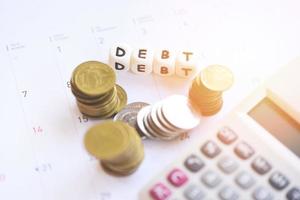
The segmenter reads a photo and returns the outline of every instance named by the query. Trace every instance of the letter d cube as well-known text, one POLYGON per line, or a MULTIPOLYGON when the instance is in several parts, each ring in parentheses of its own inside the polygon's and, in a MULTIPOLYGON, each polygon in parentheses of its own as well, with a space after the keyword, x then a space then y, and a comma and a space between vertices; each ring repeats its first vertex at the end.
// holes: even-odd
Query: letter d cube
POLYGON ((132 49, 129 45, 125 44, 116 44, 111 47, 110 52, 109 62, 110 66, 116 70, 123 71, 128 71, 130 67, 130 61, 131 57, 132 49))

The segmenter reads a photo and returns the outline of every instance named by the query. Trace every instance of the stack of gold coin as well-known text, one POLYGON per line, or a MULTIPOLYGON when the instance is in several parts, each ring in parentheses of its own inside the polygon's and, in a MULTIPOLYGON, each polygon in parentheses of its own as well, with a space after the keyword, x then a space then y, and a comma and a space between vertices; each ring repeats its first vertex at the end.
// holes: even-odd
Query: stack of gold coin
POLYGON ((96 125, 89 129, 85 136, 84 140, 87 151, 101 161, 102 168, 108 172, 114 175, 128 175, 136 171, 139 166, 142 162, 144 158, 144 148, 140 137, 135 129, 126 123, 119 121, 112 121, 110 120, 97 125, 96 125))
POLYGON ((113 69, 107 65, 103 63, 96 61, 88 61, 79 65, 73 72, 72 77, 70 82, 71 86, 72 92, 76 98, 78 107, 81 112, 86 115, 91 117, 108 118, 112 116, 121 110, 127 103, 127 95, 124 89, 120 86, 116 84, 116 75, 113 69))
POLYGON ((210 65, 200 72, 200 74, 194 79, 189 91, 189 98, 192 104, 197 110, 201 112, 202 115, 207 116, 213 115, 220 111, 222 107, 223 103, 222 94, 223 92, 231 87, 233 83, 233 75, 231 71, 227 67, 220 65, 210 65))

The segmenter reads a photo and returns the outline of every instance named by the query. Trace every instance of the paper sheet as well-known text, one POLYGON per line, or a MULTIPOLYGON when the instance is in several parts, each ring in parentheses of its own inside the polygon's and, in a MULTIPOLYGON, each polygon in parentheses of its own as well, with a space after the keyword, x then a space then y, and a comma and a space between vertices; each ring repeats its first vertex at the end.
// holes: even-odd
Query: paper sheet
MULTIPOLYGON (((280 66, 300 54, 300 22, 299 3, 290 1, 252 1, 247 3, 238 1, 151 1, 58 1, 38 2, 33 0, 21 2, 7 1, 0 1, 0 70, 0 89, 1 93, 0 104, 0 199, 11 200, 21 199, 40 200, 133 200, 138 199, 138 191, 156 174, 192 144, 197 143, 209 128, 217 125, 218 121, 247 94, 280 66), (209 64, 217 63, 229 66, 235 74, 236 79, 234 87, 224 94, 225 106, 217 116, 202 119, 200 126, 191 133, 189 138, 171 142, 145 141, 145 159, 138 171, 129 177, 119 178, 108 175, 100 167, 98 161, 88 155, 83 146, 82 140, 86 130, 99 121, 85 118, 78 110, 68 84, 73 69, 83 61, 96 60, 107 62, 110 46, 115 42, 126 42, 134 48, 146 46, 151 48, 192 49, 197 53, 200 69, 209 64)), ((118 74, 118 81, 128 92, 128 102, 141 101, 152 103, 171 94, 187 94, 190 81, 174 77, 160 77, 156 75, 140 76, 127 72, 118 74)))

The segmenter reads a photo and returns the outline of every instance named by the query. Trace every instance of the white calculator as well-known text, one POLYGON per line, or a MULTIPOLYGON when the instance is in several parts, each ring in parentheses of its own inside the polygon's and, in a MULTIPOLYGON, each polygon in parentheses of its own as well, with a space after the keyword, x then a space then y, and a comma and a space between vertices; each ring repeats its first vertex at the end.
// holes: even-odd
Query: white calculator
POLYGON ((144 200, 224 200, 295 200, 300 200, 300 57, 281 69, 269 80, 257 89, 229 114, 222 123, 208 134, 204 135, 199 143, 182 156, 174 163, 159 174, 140 192, 139 199, 144 200))

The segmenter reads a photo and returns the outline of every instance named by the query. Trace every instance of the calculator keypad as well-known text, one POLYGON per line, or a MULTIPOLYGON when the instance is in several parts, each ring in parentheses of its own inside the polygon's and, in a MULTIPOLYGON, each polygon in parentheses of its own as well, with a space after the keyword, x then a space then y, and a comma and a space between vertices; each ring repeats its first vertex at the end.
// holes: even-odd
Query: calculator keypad
POLYGON ((171 192, 170 189, 168 189, 165 185, 161 183, 157 183, 157 184, 153 186, 150 190, 150 196, 155 200, 165 200, 171 196, 171 192))
POLYGON ((228 127, 223 127, 216 135, 217 140, 209 139, 200 146, 200 152, 195 152, 189 155, 182 161, 182 165, 169 170, 165 177, 166 184, 163 182, 156 183, 149 191, 153 200, 171 200, 180 199, 191 200, 216 199, 216 197, 211 197, 212 194, 217 195, 219 200, 232 200, 243 199, 245 194, 243 192, 250 192, 251 199, 256 200, 273 200, 276 196, 275 191, 280 192, 289 200, 300 200, 300 189, 297 187, 284 191, 290 184, 289 178, 279 171, 273 171, 273 167, 268 159, 260 155, 253 156, 257 153, 251 144, 246 141, 240 140, 236 132, 228 127), (265 175, 264 180, 265 184, 260 185, 262 180, 260 175, 265 175), (232 179, 232 185, 227 185, 228 179, 232 179), (226 145, 228 149, 221 150, 222 145, 226 145), (175 192, 172 197, 172 190, 180 190, 179 192, 175 192), (195 180, 193 176, 197 176, 195 180), (208 189, 212 192, 207 192, 208 189), (242 162, 248 163, 246 165, 242 162))
POLYGON ((273 196, 269 190, 267 188, 263 187, 258 187, 258 188, 254 190, 253 194, 253 198, 256 200, 273 200, 273 196))
POLYGON ((205 156, 206 155, 209 158, 213 158, 217 156, 221 151, 221 150, 216 143, 210 140, 211 141, 207 141, 202 147, 201 150, 205 156))
POLYGON ((287 199, 290 200, 300 200, 300 188, 299 188, 293 187, 295 188, 290 189, 287 194, 287 199))
POLYGON ((214 188, 215 187, 221 183, 221 178, 218 173, 215 172, 210 170, 203 174, 202 178, 201 179, 201 180, 206 186, 210 188, 214 188))
POLYGON ((185 189, 184 194, 185 198, 188 200, 200 200, 204 199, 205 195, 203 191, 202 191, 200 187, 194 184, 189 186, 185 189))
POLYGON ((254 150, 253 149, 248 143, 244 142, 240 142, 235 148, 234 150, 238 157, 239 157, 244 160, 248 159, 249 158, 254 154, 254 150))
POLYGON ((173 186, 178 187, 182 186, 182 185, 188 181, 188 177, 187 176, 182 170, 178 169, 173 169, 175 170, 172 170, 169 174, 167 178, 168 180, 173 186))
POLYGON ((229 186, 225 186, 219 193, 219 197, 223 200, 237 200, 239 198, 239 194, 231 187, 229 186))
POLYGON ((189 156, 188 156, 184 163, 185 167, 190 171, 195 173, 196 172, 197 172, 204 167, 205 164, 204 164, 203 160, 200 159, 200 157, 193 154, 189 156))
POLYGON ((281 173, 279 172, 274 172, 269 179, 269 183, 270 183, 272 187, 278 190, 282 190, 288 186, 289 184, 289 182, 288 178, 281 173))
POLYGON ((238 165, 237 161, 236 161, 232 158, 228 156, 225 156, 221 158, 218 163, 218 167, 225 173, 228 174, 233 173, 236 169, 237 171, 238 165))
POLYGON ((252 163, 251 165, 252 167, 258 174, 263 175, 270 171, 272 167, 271 166, 271 165, 266 159, 261 156, 260 156, 256 158, 255 159, 252 163))
POLYGON ((250 175, 250 173, 244 171, 240 173, 239 173, 236 178, 235 181, 237 185, 243 189, 248 189, 252 186, 253 186, 255 182, 254 178, 250 175))
POLYGON ((217 135, 220 141, 224 142, 223 143, 228 145, 232 143, 237 139, 237 135, 233 130, 228 127, 225 127, 221 128, 217 135))

